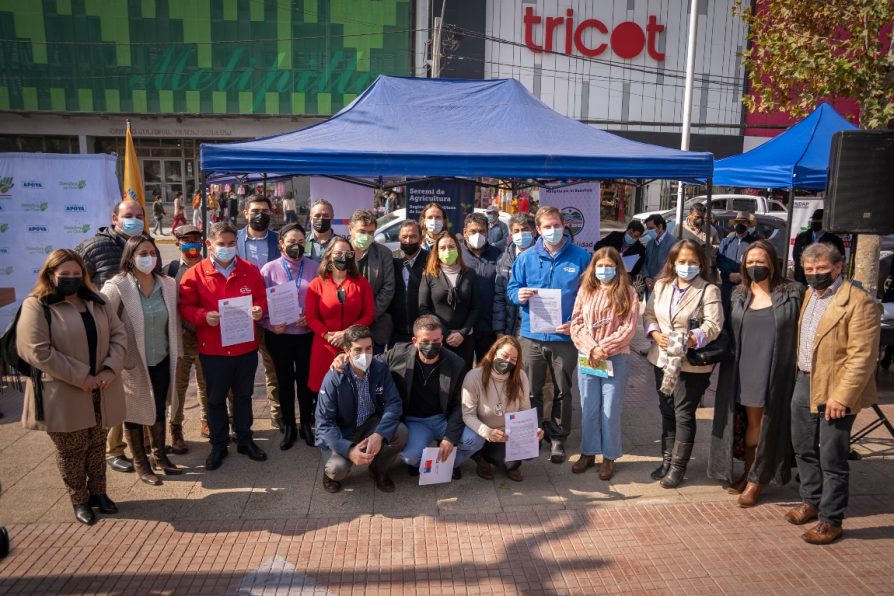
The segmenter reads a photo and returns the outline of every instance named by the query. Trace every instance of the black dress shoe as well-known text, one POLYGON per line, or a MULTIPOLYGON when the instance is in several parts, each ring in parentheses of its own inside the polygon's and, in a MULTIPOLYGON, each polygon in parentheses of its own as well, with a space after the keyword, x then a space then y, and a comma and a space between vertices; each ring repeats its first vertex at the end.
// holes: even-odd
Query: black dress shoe
POLYGON ((337 481, 330 478, 324 474, 323 479, 323 484, 324 490, 329 493, 338 493, 341 489, 341 482, 337 481))
POLYGON ((125 473, 131 473, 134 471, 134 467, 132 463, 129 459, 122 455, 123 456, 117 456, 107 459, 107 463, 110 468, 115 471, 125 473))
POLYGON ((87 525, 93 525, 96 520, 94 513, 88 503, 83 503, 74 505, 75 518, 81 523, 87 525))
POLYGON ((10 545, 8 532, 5 527, 0 527, 0 559, 4 558, 8 555, 9 551, 9 545, 10 545))
POLYGON ((461 469, 457 467, 453 469, 452 474, 452 479, 455 480, 459 480, 462 478, 462 474, 461 469))
POLYGON ((299 426, 299 435, 305 442, 308 446, 313 447, 315 446, 315 441, 314 432, 312 427, 310 423, 301 423, 299 426))
POLYGON ((420 472, 418 466, 415 466, 407 464, 407 471, 409 476, 412 477, 418 477, 420 476, 420 472))
POLYGON ((283 437, 280 446, 280 450, 287 450, 291 448, 295 443, 297 439, 298 430, 296 425, 287 425, 283 433, 283 437))
POLYGON ((118 513, 118 509, 116 505, 106 494, 102 493, 101 494, 91 495, 88 502, 89 506, 93 508, 97 508, 102 514, 114 514, 118 513))
POLYGON ((212 471, 218 469, 222 464, 224 458, 228 456, 228 451, 226 447, 212 447, 211 453, 209 455, 206 460, 206 470, 212 471))
POLYGON ((252 440, 247 443, 237 445, 237 452, 240 454, 247 455, 252 461, 266 461, 267 457, 265 452, 258 447, 252 440))

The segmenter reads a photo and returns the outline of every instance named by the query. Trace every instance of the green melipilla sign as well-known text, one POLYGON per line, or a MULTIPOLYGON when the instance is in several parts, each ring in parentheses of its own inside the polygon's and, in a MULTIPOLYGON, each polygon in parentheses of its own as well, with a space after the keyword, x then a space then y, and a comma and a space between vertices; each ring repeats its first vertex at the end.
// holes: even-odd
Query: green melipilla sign
POLYGON ((0 0, 0 68, 0 110, 170 114, 241 114, 328 115, 348 104, 380 74, 410 75, 411 71, 411 0, 120 0, 0 0))

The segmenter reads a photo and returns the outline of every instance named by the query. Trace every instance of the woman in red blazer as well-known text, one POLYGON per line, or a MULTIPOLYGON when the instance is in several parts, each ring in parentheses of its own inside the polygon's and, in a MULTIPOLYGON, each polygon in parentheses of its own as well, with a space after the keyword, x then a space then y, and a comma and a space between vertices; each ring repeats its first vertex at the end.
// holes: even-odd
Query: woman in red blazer
POLYGON ((359 272, 351 245, 344 238, 338 238, 332 242, 323 255, 319 270, 319 276, 312 280, 307 291, 305 308, 307 324, 315 333, 312 345, 308 386, 313 392, 318 392, 335 356, 342 351, 342 336, 345 329, 356 324, 370 326, 374 319, 374 299, 370 284, 359 272))

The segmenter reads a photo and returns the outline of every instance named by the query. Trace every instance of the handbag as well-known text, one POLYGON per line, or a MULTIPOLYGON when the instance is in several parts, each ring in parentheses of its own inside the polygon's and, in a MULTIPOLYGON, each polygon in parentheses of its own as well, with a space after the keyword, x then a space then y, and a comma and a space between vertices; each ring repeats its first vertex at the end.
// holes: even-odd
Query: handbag
MULTIPOLYGON (((711 342, 701 348, 688 348, 686 355, 687 361, 694 366, 706 366, 716 364, 723 361, 729 356, 730 346, 729 334, 724 326, 719 335, 711 342)), ((702 291, 701 295, 699 299, 698 310, 699 316, 689 320, 689 330, 699 327, 704 322, 703 301, 706 286, 702 291)))

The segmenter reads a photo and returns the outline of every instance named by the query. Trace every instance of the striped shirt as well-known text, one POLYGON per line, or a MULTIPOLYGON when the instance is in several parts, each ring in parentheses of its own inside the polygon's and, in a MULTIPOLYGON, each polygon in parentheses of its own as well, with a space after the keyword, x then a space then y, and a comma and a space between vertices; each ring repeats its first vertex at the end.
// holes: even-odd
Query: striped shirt
POLYGON ((801 323, 798 353, 798 368, 803 372, 812 373, 812 356, 814 339, 819 323, 837 291, 843 284, 844 278, 840 275, 821 297, 816 291, 812 292, 804 311, 801 323))
POLYGON ((631 287, 630 308, 623 318, 615 316, 611 290, 601 287, 592 293, 582 289, 576 299, 572 316, 571 337, 574 344, 581 353, 589 354, 594 347, 600 347, 608 357, 630 353, 630 343, 633 337, 639 317, 639 301, 635 291, 631 287))

